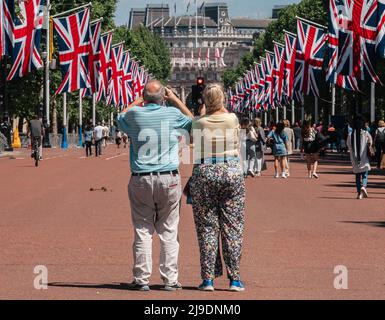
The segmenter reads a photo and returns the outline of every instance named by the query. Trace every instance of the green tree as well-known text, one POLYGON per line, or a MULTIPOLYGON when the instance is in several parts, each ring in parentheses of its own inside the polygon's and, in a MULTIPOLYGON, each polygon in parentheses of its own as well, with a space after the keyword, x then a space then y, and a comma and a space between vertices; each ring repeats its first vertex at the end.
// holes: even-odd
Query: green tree
POLYGON ((290 31, 296 34, 297 22, 297 16, 310 20, 323 25, 327 25, 327 8, 324 1, 320 0, 304 0, 297 4, 291 5, 283 9, 280 13, 278 19, 273 21, 267 26, 266 31, 262 34, 254 41, 253 50, 253 55, 254 61, 250 61, 250 57, 247 53, 246 58, 242 58, 239 64, 234 69, 226 71, 224 78, 224 83, 226 87, 232 86, 255 61, 259 61, 259 57, 265 55, 265 50, 273 51, 273 41, 277 41, 283 43, 284 39, 284 30, 290 31))
POLYGON ((132 55, 136 57, 140 62, 143 65, 153 74, 155 78, 165 83, 169 78, 171 70, 171 62, 170 53, 164 41, 158 35, 151 32, 147 28, 142 25, 140 25, 132 30, 129 30, 126 26, 122 26, 117 29, 114 36, 115 42, 124 41, 127 49, 130 49, 132 55))

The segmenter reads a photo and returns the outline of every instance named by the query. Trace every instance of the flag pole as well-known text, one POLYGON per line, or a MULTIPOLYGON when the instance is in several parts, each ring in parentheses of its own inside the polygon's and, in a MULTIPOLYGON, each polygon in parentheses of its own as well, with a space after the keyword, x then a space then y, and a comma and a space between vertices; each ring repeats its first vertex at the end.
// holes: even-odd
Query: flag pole
POLYGON ((85 8, 91 7, 92 6, 92 2, 90 2, 86 4, 69 10, 62 12, 52 16, 52 18, 57 18, 57 17, 65 15, 82 9, 85 8))
POLYGON ((376 118, 375 120, 375 84, 373 81, 371 84, 371 92, 370 109, 370 115, 371 123, 375 122, 376 118))
POLYGON ((80 90, 79 93, 79 133, 79 146, 81 149, 83 145, 82 136, 82 120, 83 106, 83 102, 82 91, 84 90, 80 90))
POLYGON ((298 16, 296 16, 296 20, 297 19, 304 22, 319 28, 326 30, 327 28, 326 26, 319 24, 309 20, 303 18, 298 16))
POLYGON ((96 125, 96 95, 97 94, 93 93, 92 98, 92 121, 94 128, 96 125))
POLYGON ((292 103, 291 118, 291 122, 293 126, 295 122, 295 102, 293 98, 291 105, 292 103))
POLYGON ((335 107, 336 109, 336 89, 335 84, 332 84, 332 106, 331 115, 334 116, 335 116, 336 112, 335 107))
POLYGON ((63 96, 63 131, 61 148, 63 149, 67 149, 68 148, 67 139, 67 95, 64 91, 63 96))
POLYGON ((49 69, 50 59, 52 52, 50 52, 51 48, 51 42, 50 35, 51 37, 50 31, 51 33, 50 26, 50 8, 51 10, 50 0, 46 0, 46 13, 45 17, 46 33, 46 53, 44 71, 44 90, 45 98, 44 96, 45 102, 45 131, 43 147, 47 148, 51 148, 49 137, 50 119, 50 71, 49 69))
POLYGON ((318 116, 319 110, 319 101, 318 97, 315 97, 315 110, 314 114, 315 114, 314 120, 317 125, 319 121, 319 114, 318 116))
POLYGON ((195 35, 195 48, 198 48, 198 5, 197 0, 195 0, 196 12, 196 20, 195 35))

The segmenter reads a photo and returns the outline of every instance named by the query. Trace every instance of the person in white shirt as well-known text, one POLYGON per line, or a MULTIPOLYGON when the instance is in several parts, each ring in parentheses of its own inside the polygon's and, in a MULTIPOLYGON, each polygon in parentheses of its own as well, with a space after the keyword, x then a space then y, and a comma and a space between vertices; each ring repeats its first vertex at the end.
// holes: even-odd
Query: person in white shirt
POLYGON ((378 128, 375 133, 374 143, 375 143, 376 152, 377 168, 380 168, 382 160, 382 155, 385 154, 385 124, 384 120, 380 120, 378 124, 378 128))
POLYGON ((353 127, 353 131, 348 135, 347 143, 349 150, 354 175, 355 173, 356 179, 357 199, 368 198, 368 194, 367 190, 368 180, 369 171, 371 170, 370 161, 368 155, 368 149, 372 146, 373 142, 371 135, 366 131, 365 132, 364 122, 361 117, 357 117, 354 122, 353 127))
POLYGON ((98 123, 98 124, 94 129, 95 150, 95 156, 97 157, 101 155, 101 144, 103 139, 103 135, 104 127, 99 124, 101 123, 98 123))

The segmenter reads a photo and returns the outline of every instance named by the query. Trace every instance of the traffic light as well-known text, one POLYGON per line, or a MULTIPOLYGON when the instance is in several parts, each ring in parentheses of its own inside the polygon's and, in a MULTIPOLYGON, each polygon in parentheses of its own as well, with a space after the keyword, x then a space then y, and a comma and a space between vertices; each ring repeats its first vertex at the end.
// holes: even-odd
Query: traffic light
POLYGON ((204 86, 205 80, 203 77, 198 77, 196 82, 197 84, 197 86, 204 86))
POLYGON ((192 88, 192 102, 194 110, 195 115, 198 115, 199 113, 199 107, 204 103, 202 94, 206 86, 205 85, 205 81, 204 77, 198 77, 196 81, 196 85, 193 85, 192 88))

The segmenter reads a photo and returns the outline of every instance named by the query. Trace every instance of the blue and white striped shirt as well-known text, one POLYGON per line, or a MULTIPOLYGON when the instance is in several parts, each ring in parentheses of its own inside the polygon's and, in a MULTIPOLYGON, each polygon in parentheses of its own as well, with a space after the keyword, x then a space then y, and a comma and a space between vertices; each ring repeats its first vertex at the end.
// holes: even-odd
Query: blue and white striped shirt
POLYGON ((178 146, 179 142, 178 138, 182 135, 181 131, 186 130, 186 135, 191 129, 192 119, 182 114, 178 109, 171 107, 165 107, 155 104, 148 104, 143 107, 134 107, 125 113, 119 114, 117 120, 119 128, 129 136, 130 140, 130 164, 132 172, 139 173, 160 172, 177 170, 179 167, 179 150, 178 146))

